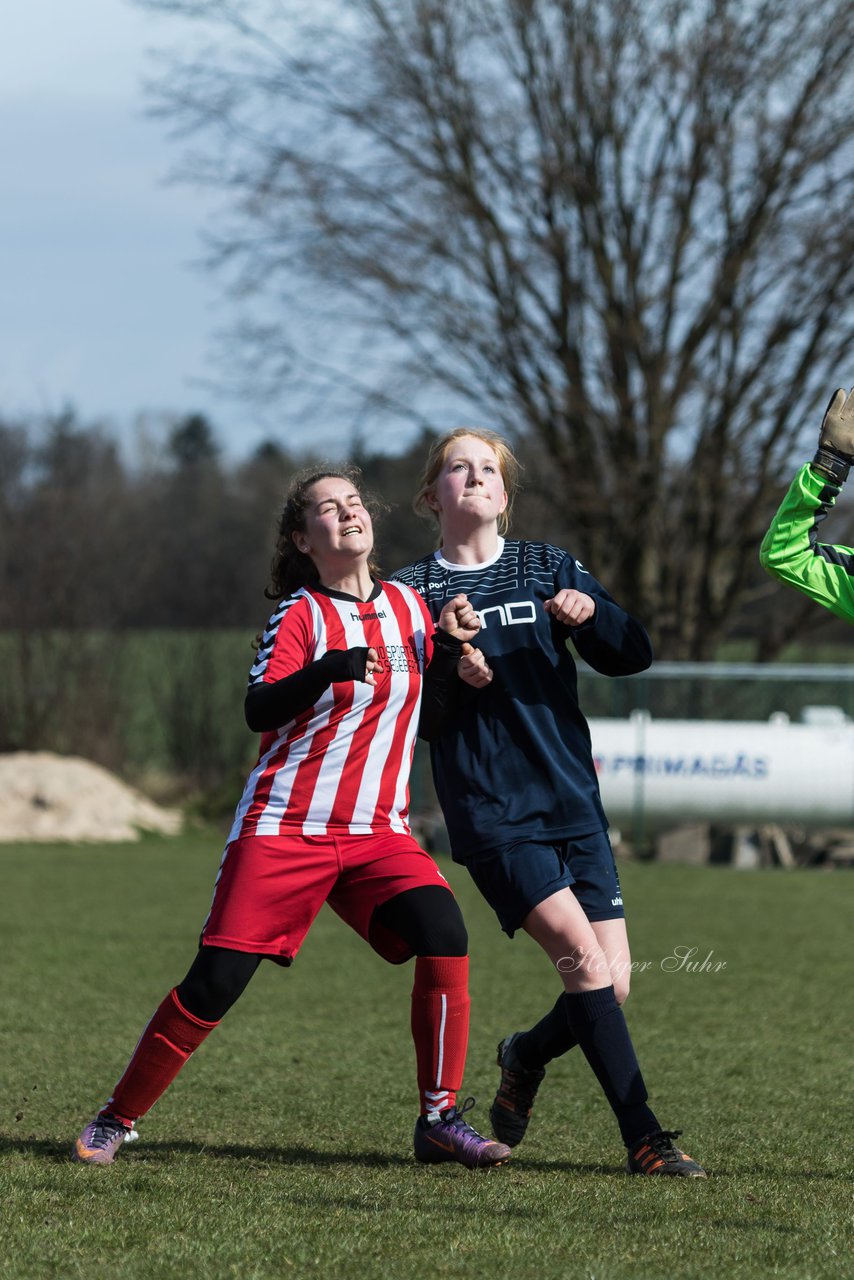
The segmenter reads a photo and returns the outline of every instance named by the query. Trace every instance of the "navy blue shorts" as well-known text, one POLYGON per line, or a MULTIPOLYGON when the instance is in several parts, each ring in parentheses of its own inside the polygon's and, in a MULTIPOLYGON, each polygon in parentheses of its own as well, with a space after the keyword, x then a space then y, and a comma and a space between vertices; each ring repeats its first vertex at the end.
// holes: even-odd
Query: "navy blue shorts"
POLYGON ((589 921, 597 921, 624 918, 622 893, 615 861, 607 832, 600 831, 588 835, 551 842, 526 840, 481 853, 464 864, 484 897, 496 913, 503 930, 511 937, 534 907, 565 887, 571 887, 589 921))

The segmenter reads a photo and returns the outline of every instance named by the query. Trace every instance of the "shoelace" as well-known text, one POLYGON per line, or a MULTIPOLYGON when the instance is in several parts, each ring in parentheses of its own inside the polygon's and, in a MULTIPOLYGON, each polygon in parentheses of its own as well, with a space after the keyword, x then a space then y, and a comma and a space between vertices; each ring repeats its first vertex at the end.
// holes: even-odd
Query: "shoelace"
POLYGON ((106 1117, 102 1117, 97 1120, 93 1129, 90 1145, 94 1148, 102 1149, 107 1147, 115 1137, 118 1132, 125 1134, 129 1131, 119 1122, 106 1117))
POLYGON ((679 1158, 672 1141, 681 1136, 682 1130, 675 1131, 661 1131, 650 1136, 644 1140, 648 1146, 665 1160, 675 1161, 679 1158))
POLYGON ((530 1111, 544 1073, 536 1071, 529 1071, 522 1068, 515 1070, 502 1066, 502 1074, 511 1078, 508 1082, 512 1089, 514 1101, 518 1110, 530 1111))
POLYGON ((455 1127, 461 1128, 468 1131, 482 1141, 488 1141, 483 1136, 470 1125, 461 1118, 474 1107, 476 1101, 474 1097, 470 1095, 460 1107, 455 1108, 453 1115, 446 1118, 446 1123, 450 1123, 455 1127))

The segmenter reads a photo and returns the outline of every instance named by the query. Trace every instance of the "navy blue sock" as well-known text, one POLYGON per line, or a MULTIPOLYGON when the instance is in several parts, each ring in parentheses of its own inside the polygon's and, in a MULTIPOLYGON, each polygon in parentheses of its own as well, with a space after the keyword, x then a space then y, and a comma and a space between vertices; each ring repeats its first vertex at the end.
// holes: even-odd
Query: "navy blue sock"
POLYGON ((563 993, 554 1006, 537 1024, 528 1031, 519 1034, 514 1044, 514 1051, 522 1067, 529 1070, 542 1068, 555 1058, 561 1056, 578 1043, 570 1028, 563 993))
POLYGON ((624 1143, 629 1147, 646 1135, 661 1129, 655 1116, 646 1103, 647 1093, 623 1013, 617 1002, 613 986, 576 993, 566 993, 563 997, 569 1026, 602 1087, 618 1122, 624 1143))

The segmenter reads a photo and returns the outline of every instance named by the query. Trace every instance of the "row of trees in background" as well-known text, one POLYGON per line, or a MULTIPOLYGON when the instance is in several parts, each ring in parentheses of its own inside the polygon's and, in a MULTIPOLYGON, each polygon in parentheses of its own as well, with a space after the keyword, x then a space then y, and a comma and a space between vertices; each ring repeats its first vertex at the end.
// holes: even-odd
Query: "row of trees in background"
POLYGON ((274 447, 234 467, 223 465, 214 433, 204 418, 194 416, 176 423, 157 460, 137 470, 126 466, 116 442, 100 428, 81 424, 69 413, 39 424, 0 425, 0 628, 61 628, 198 627, 243 625, 259 611, 266 567, 263 551, 290 465, 287 454, 274 447))
MULTIPOLYGON (((70 412, 45 421, 18 425, 0 421, 0 629, 30 635, 39 630, 82 630, 259 628, 269 606, 264 596, 278 516, 290 478, 305 466, 338 464, 345 458, 321 458, 270 440, 241 461, 225 458, 212 426, 200 415, 176 421, 153 462, 130 467, 104 428, 80 423, 70 412)), ((363 470, 365 488, 381 498, 387 508, 376 529, 381 563, 388 573, 434 547, 435 529, 410 509, 431 438, 425 435, 399 454, 370 453, 357 440, 346 456, 363 470)), ((551 541, 580 553, 574 534, 578 506, 595 514, 592 521, 604 540, 618 513, 599 495, 595 478, 580 472, 569 486, 547 456, 522 442, 525 480, 514 514, 514 534, 551 541)), ((754 542, 748 579, 750 593, 732 605, 723 639, 749 639, 756 659, 772 659, 793 636, 834 626, 831 617, 793 592, 783 590, 760 573, 754 542)), ((663 660, 682 656, 675 640, 654 609, 639 609, 663 660)), ((629 604, 609 575, 610 558, 585 562, 623 602, 629 604)), ((697 645, 690 657, 715 657, 714 629, 707 644, 697 645)), ((778 491, 760 513, 764 528, 780 495, 778 491)), ((836 527, 841 534, 846 525, 841 512, 836 527)))

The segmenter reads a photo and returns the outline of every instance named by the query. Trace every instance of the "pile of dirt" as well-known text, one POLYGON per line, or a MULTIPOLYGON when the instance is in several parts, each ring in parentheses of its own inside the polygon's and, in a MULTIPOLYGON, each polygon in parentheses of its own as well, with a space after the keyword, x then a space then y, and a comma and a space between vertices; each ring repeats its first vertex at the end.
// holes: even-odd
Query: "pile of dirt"
POLYGON ((182 814, 158 806, 125 784, 104 768, 81 758, 59 756, 48 752, 22 753, 0 754, 0 841, 79 841, 94 842, 135 841, 144 830, 173 835, 181 829, 182 814))

